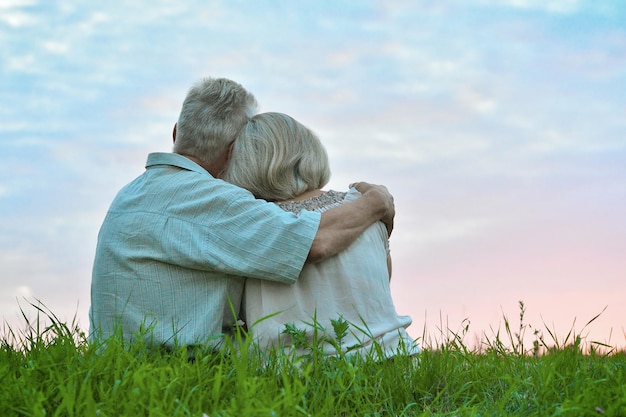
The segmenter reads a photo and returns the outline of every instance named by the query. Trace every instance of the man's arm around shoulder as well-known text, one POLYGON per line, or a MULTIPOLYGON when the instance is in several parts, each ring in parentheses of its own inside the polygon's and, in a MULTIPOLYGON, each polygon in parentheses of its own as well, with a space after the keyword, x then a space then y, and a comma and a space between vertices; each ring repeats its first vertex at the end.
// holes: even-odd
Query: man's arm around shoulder
POLYGON ((392 233, 395 211, 393 197, 385 186, 360 182, 352 185, 363 195, 357 199, 328 210, 322 214, 319 226, 306 262, 315 262, 325 259, 338 253, 346 248, 371 225, 380 219, 387 225, 388 235, 392 233))

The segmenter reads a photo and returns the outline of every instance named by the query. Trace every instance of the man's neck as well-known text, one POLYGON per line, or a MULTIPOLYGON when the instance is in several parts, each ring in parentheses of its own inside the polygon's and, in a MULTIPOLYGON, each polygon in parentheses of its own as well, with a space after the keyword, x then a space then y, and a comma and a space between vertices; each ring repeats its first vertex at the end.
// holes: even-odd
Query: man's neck
POLYGON ((201 160, 196 157, 188 155, 180 154, 180 155, 185 157, 200 166, 212 175, 212 176, 217 178, 217 176, 218 172, 214 172, 215 170, 212 165, 212 164, 205 162, 201 160))

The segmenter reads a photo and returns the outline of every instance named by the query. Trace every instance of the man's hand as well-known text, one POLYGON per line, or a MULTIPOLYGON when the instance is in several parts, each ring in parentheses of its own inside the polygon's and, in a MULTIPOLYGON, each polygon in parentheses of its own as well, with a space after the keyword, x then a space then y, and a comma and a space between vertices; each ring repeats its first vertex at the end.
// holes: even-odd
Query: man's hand
POLYGON ((350 185, 350 188, 354 187, 365 197, 371 198, 373 202, 372 204, 379 204, 381 207, 381 211, 382 215, 380 220, 386 225, 388 236, 391 236, 394 227, 395 207, 393 197, 385 186, 372 184, 365 182, 358 182, 350 185))
POLYGON ((394 223, 395 209, 393 198, 385 186, 361 182, 350 185, 361 193, 360 197, 324 211, 321 215, 320 223, 306 262, 317 262, 334 255, 345 249, 361 235, 369 226, 380 220, 386 225, 388 236, 392 232, 394 223))

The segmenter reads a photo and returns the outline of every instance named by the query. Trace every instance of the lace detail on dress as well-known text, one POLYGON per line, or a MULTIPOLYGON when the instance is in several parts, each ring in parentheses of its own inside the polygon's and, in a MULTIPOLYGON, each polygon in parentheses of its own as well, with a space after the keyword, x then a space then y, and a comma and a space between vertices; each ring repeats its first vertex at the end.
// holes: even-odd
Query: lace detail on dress
POLYGON ((298 214, 301 210, 305 210, 319 212, 323 212, 331 208, 342 204, 347 193, 345 192, 338 192, 330 189, 329 191, 325 192, 318 196, 299 201, 279 202, 275 203, 283 210, 292 212, 298 214))

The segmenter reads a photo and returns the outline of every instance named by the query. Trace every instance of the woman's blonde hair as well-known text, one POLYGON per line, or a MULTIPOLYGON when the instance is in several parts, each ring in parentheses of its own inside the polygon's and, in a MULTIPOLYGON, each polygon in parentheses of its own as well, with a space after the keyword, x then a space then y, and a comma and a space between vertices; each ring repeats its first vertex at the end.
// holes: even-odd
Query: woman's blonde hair
POLYGON ((286 114, 270 112, 256 115, 244 126, 237 136, 232 151, 230 164, 224 176, 225 180, 249 190, 257 197, 270 201, 280 201, 293 198, 307 191, 319 189, 326 185, 331 177, 327 153, 317 136, 309 129, 286 114))

